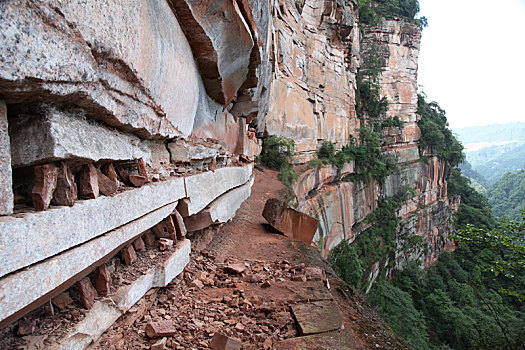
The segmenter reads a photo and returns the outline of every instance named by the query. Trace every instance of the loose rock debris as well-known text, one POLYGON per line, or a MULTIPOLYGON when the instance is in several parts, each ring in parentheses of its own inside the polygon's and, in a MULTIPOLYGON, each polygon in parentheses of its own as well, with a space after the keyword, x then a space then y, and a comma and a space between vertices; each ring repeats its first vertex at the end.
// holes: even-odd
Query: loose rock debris
POLYGON ((164 348, 183 349, 269 349, 280 341, 297 336, 296 325, 291 312, 291 305, 308 303, 320 300, 332 300, 332 296, 322 282, 324 272, 321 268, 307 269, 304 264, 292 266, 288 261, 265 262, 253 260, 237 261, 231 259, 223 262, 217 261, 211 253, 204 251, 202 255, 193 253, 190 262, 183 273, 176 278, 168 287, 161 289, 142 300, 108 330, 96 344, 94 349, 160 349, 164 348), (295 276, 304 276, 299 282, 291 281, 295 276), (158 337, 164 338, 159 342, 158 337))

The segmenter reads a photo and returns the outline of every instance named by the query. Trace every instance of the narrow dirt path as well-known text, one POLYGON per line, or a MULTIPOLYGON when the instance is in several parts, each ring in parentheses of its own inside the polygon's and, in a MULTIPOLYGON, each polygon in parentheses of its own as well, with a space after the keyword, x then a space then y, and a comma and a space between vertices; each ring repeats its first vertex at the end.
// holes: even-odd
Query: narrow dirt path
MULTIPOLYGON (((153 290, 107 331, 93 348, 100 349, 209 349, 218 333, 244 349, 405 349, 370 307, 357 296, 335 276, 316 248, 299 242, 289 240, 270 227, 261 215, 266 200, 271 197, 279 197, 284 186, 277 178, 277 173, 270 170, 261 171, 254 169, 255 181, 250 198, 243 204, 232 221, 220 228, 205 249, 193 252, 191 261, 183 273, 166 288, 153 290), (170 323, 176 329, 173 336, 149 338, 145 331, 147 324, 160 321, 170 323)), ((218 347, 215 349, 234 349, 239 347, 218 347)))

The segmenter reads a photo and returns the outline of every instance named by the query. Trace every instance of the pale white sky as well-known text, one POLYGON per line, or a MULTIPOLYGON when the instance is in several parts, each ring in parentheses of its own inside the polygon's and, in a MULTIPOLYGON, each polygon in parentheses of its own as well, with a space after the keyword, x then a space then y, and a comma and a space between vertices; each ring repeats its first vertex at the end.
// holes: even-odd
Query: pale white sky
POLYGON ((525 121, 525 0, 419 0, 421 9, 420 16, 426 16, 429 22, 429 27, 424 29, 419 62, 419 74, 418 81, 427 95, 430 101, 435 100, 446 110, 449 123, 452 128, 520 121, 525 121))

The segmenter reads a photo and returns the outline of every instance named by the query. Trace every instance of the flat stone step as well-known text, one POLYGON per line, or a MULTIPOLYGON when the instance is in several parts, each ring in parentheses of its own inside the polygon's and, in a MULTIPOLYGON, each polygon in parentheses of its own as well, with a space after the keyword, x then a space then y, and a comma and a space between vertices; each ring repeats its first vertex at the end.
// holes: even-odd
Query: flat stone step
POLYGON ((351 334, 346 330, 340 330, 331 332, 307 336, 288 339, 280 342, 274 346, 274 350, 349 350, 358 349, 358 348, 351 334))
POLYGON ((334 301, 319 301, 317 302, 292 305, 292 313, 297 323, 299 335, 308 335, 333 331, 342 328, 343 324, 342 318, 339 310, 334 301))

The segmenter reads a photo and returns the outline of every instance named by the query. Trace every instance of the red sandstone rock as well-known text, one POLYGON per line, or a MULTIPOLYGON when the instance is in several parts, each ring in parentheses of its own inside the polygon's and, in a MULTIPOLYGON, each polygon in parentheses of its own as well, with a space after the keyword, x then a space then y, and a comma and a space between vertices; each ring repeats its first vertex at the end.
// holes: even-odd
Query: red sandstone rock
POLYGON ((247 163, 251 163, 251 160, 246 156, 242 154, 239 155, 239 160, 242 162, 247 163))
POLYGON ((150 350, 162 350, 166 348, 167 338, 164 337, 156 342, 152 345, 151 346, 150 350))
POLYGON ((203 282, 201 280, 197 279, 196 279, 191 282, 190 283, 190 287, 193 287, 198 289, 202 289, 204 286, 203 282))
POLYGON ((62 311, 63 310, 74 301, 72 300, 67 292, 64 292, 55 297, 52 301, 52 303, 62 311))
POLYGON ((148 182, 148 176, 144 161, 143 160, 142 158, 138 160, 137 165, 138 174, 146 179, 146 182, 148 182))
POLYGON ((109 271, 106 265, 104 264, 103 264, 96 269, 94 278, 95 284, 96 289, 99 295, 105 296, 109 294, 111 286, 112 279, 109 271))
POLYGON ((49 206, 55 189, 57 185, 57 181, 59 169, 56 165, 52 163, 40 166, 35 166, 34 170, 35 180, 35 184, 32 191, 32 201, 35 209, 39 211, 46 210, 49 206))
POLYGON ((235 2, 227 1, 218 6, 212 0, 182 0, 171 2, 173 7, 189 41, 205 87, 209 96, 221 104, 226 106, 232 101, 247 78, 252 50, 254 43, 250 32, 246 27, 243 17, 238 10, 235 2))
POLYGON ((129 186, 131 185, 128 172, 121 166, 117 166, 115 169, 118 175, 122 182, 129 186))
POLYGON ((67 163, 65 162, 60 162, 60 168, 58 174, 57 181, 57 185, 53 195, 52 203, 56 205, 73 206, 77 198, 77 192, 78 192, 74 177, 67 163))
POLYGON ((81 167, 79 178, 79 183, 80 197, 84 199, 96 199, 99 195, 99 191, 97 171, 93 164, 87 164, 81 167))
POLYGON ((132 245, 127 245, 129 246, 124 247, 121 252, 122 252, 122 257, 126 265, 131 265, 136 261, 137 257, 136 253, 132 245))
POLYGON ((140 237, 133 242, 134 249, 137 251, 144 251, 146 249, 145 244, 142 238, 140 237))
POLYGON ((118 186, 115 182, 101 172, 97 170, 97 174, 99 190, 103 195, 108 196, 115 194, 117 192, 118 186))
POLYGON ((150 232, 148 232, 144 235, 144 239, 146 246, 151 247, 155 246, 155 235, 150 232))
POLYGON ((25 336, 33 334, 35 327, 32 323, 28 322, 20 322, 18 326, 17 335, 20 336, 25 336))
POLYGON ((55 315, 55 313, 53 305, 51 300, 44 304, 44 309, 46 317, 50 317, 55 315))
POLYGON ((163 220, 163 223, 166 229, 167 234, 169 239, 176 241, 177 237, 177 233, 173 220, 171 216, 169 216, 163 220))
POLYGON ((271 286, 271 282, 269 281, 265 281, 261 286, 261 288, 269 288, 271 286))
POLYGON ((210 164, 209 169, 210 171, 214 172, 217 164, 216 158, 213 158, 210 164))
POLYGON ((224 267, 224 272, 230 274, 241 274, 246 270, 246 266, 245 264, 241 262, 241 263, 232 264, 228 264, 228 265, 224 267))
POLYGON ((98 295, 96 291, 93 287, 89 278, 87 277, 77 282, 77 287, 79 291, 79 295, 81 304, 87 309, 91 309, 93 306, 95 297, 98 295))
POLYGON ((135 187, 140 187, 144 185, 147 181, 147 178, 143 176, 137 175, 129 175, 129 182, 135 187))
POLYGON ((173 336, 177 331, 173 321, 166 320, 164 321, 154 322, 150 322, 146 325, 146 329, 145 329, 147 336, 151 338, 155 338, 173 336))
POLYGON ((232 338, 231 338, 219 333, 215 333, 210 344, 210 347, 214 350, 240 350, 241 348, 241 342, 232 338))
POLYGON ((151 230, 155 235, 157 238, 161 238, 165 236, 166 236, 166 231, 163 222, 159 222, 158 224, 154 225, 151 229, 151 230))
POLYGON ((114 166, 113 163, 106 163, 101 166, 101 172, 105 175, 118 186, 119 183, 118 176, 117 174, 114 166))
POLYGON ((187 232, 184 222, 184 220, 180 213, 176 210, 175 210, 172 215, 173 219, 174 217, 174 222, 178 239, 182 239, 186 236, 187 232))
POLYGON ((25 203, 26 199, 23 195, 15 194, 14 197, 14 204, 21 204, 25 203))
POLYGON ((309 244, 311 243, 318 226, 318 220, 305 214, 288 207, 285 202, 274 198, 269 198, 265 204, 264 210, 262 215, 274 228, 281 232, 286 236, 303 242, 309 244))

